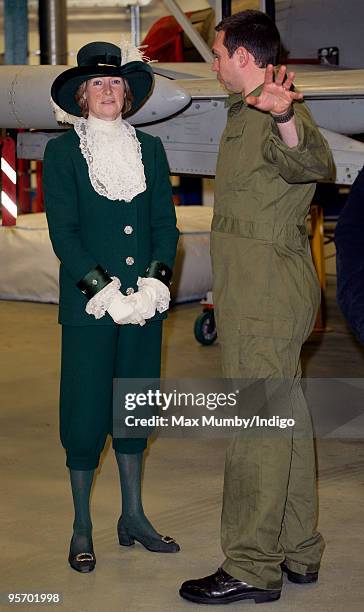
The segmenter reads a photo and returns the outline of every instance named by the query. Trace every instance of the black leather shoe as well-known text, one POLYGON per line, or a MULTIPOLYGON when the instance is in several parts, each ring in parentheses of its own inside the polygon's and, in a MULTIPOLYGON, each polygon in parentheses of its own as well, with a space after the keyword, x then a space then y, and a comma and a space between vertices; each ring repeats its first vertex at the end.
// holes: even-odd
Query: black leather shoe
POLYGON ((260 603, 278 600, 281 594, 281 590, 266 590, 255 587, 232 577, 220 567, 215 574, 196 580, 190 580, 182 584, 179 593, 184 598, 197 603, 206 604, 225 604, 247 599, 254 599, 255 603, 260 603))
POLYGON ((76 554, 71 553, 70 551, 68 560, 71 567, 75 570, 79 572, 86 573, 90 572, 94 570, 96 564, 96 560, 94 552, 83 552, 76 554))
POLYGON ((291 570, 283 563, 281 565, 282 571, 286 573, 288 580, 294 583, 299 584, 315 583, 318 579, 318 572, 309 572, 303 575, 298 573, 291 570))

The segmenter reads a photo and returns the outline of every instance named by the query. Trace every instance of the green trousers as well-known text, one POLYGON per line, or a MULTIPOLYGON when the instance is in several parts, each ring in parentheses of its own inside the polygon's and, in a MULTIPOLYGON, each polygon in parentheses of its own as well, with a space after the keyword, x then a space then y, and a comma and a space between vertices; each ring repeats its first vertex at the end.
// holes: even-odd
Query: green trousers
MULTIPOLYGON (((300 383, 300 370, 299 359, 303 337, 294 337, 282 325, 273 338, 248 332, 245 325, 237 325, 235 334, 221 334, 223 373, 226 378, 240 378, 261 380, 263 384, 282 381, 283 392, 272 397, 264 407, 263 416, 277 415, 286 418, 294 418, 296 423, 294 427, 273 433, 267 429, 255 427, 250 431, 234 436, 227 450, 225 471, 221 535, 222 547, 226 557, 223 567, 228 573, 238 579, 264 589, 279 589, 282 583, 282 574, 280 565, 284 560, 289 569, 302 574, 318 570, 324 546, 322 536, 316 531, 317 515, 317 503, 315 459, 311 421, 300 383)), ((258 400, 256 405, 246 406, 249 416, 262 410, 258 400)), ((230 320, 229 331, 234 327, 230 320)))
MULTIPOLYGON (((62 326, 62 354, 60 400, 60 435, 62 444, 66 451, 68 468, 75 470, 90 470, 96 468, 108 434, 112 434, 113 378, 159 378, 160 374, 162 330, 162 321, 146 322, 143 327, 138 325, 70 326, 62 326)), ((140 453, 146 448, 147 440, 142 438, 129 439, 115 438, 113 442, 113 448, 120 453, 140 453)))

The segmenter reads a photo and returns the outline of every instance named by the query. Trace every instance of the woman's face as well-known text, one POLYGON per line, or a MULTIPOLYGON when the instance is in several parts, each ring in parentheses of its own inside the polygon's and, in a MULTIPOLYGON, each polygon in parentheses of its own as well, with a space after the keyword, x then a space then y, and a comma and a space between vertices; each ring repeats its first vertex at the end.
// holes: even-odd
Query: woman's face
POLYGON ((88 103, 89 113, 97 118, 105 120, 115 120, 121 113, 124 103, 124 98, 125 90, 123 78, 116 76, 104 76, 102 77, 95 77, 87 81, 85 95, 88 103))

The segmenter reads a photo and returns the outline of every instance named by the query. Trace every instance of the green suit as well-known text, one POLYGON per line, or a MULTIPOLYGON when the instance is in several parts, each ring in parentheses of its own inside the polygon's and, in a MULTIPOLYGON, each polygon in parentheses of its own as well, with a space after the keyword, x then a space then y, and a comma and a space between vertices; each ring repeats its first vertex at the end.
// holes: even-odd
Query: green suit
MULTIPOLYGON (((229 97, 228 121, 221 140, 215 185, 215 202, 211 241, 213 272, 213 291, 224 376, 229 378, 291 381, 288 392, 280 401, 264 407, 266 412, 297 420, 290 435, 273 437, 258 428, 253 436, 236 436, 227 450, 222 521, 222 546, 226 556, 223 568, 236 578, 262 588, 281 588, 281 563, 285 560, 290 569, 302 574, 318 569, 323 548, 322 538, 316 531, 316 508, 315 467, 311 424, 300 385, 300 352, 303 343, 312 330, 320 298, 320 290, 312 261, 305 223, 317 180, 332 175, 333 161, 328 147, 303 103, 294 104, 299 143, 295 148, 286 147, 271 116, 247 105, 239 94, 229 97)), ((260 87, 252 95, 260 95, 260 87)))
MULTIPOLYGON (((50 235, 54 250, 60 261, 60 297, 59 322, 66 325, 114 325, 109 314, 98 320, 84 312, 87 300, 76 285, 100 265, 110 275, 119 277, 121 281, 121 290, 124 294, 129 289, 137 290, 137 277, 147 275, 147 269, 153 261, 162 262, 171 269, 174 263, 178 234, 169 178, 169 169, 164 150, 160 140, 137 130, 137 136, 141 145, 147 189, 129 202, 112 201, 96 193, 90 183, 87 164, 79 149, 79 138, 73 129, 48 143, 45 153, 43 179, 46 209, 50 235)), ((155 318, 160 319, 166 316, 157 314, 155 318)))
MULTIPOLYGON (((168 279, 174 264, 178 235, 167 161, 160 139, 137 131, 137 136, 140 141, 147 189, 130 202, 112 201, 96 193, 90 183, 87 164, 81 153, 77 133, 73 129, 48 143, 45 154, 43 180, 46 209, 50 235, 54 250, 60 261, 60 294, 59 321, 63 325, 62 344, 62 363, 60 413, 61 439, 67 453, 67 465, 72 469, 90 470, 96 467, 108 433, 111 433, 113 377, 158 377, 160 372, 161 326, 166 314, 157 314, 142 327, 133 325, 117 326, 108 313, 98 320, 85 312, 86 301, 103 288, 115 275, 121 280, 121 292, 128 295, 137 290, 137 276, 152 276, 161 280, 168 279)), ((147 441, 113 439, 114 448, 120 452, 139 452, 145 448, 147 441)))

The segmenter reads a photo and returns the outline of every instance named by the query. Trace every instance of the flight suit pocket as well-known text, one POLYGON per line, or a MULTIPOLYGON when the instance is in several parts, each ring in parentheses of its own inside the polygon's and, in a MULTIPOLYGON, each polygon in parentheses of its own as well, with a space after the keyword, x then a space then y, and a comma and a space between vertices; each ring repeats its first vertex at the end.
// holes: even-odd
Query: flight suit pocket
POLYGON ((249 316, 240 320, 239 331, 239 364, 242 377, 250 379, 289 378, 295 375, 299 363, 300 345, 293 340, 294 334, 294 319, 277 317, 260 319, 249 316))
POLYGON ((220 146, 219 158, 217 172, 222 182, 221 188, 225 185, 236 188, 236 181, 242 174, 246 165, 246 148, 243 144, 243 135, 247 121, 241 119, 241 116, 235 119, 230 121, 225 129, 223 137, 220 146))
POLYGON ((247 316, 239 321, 239 330, 240 336, 254 336, 264 338, 278 338, 290 340, 293 336, 294 322, 293 318, 283 318, 275 317, 270 319, 266 318, 263 319, 247 316))
POLYGON ((230 121, 225 128, 224 137, 227 140, 238 138, 242 136, 246 123, 246 121, 241 119, 241 117, 235 119, 230 121))

